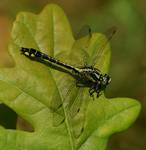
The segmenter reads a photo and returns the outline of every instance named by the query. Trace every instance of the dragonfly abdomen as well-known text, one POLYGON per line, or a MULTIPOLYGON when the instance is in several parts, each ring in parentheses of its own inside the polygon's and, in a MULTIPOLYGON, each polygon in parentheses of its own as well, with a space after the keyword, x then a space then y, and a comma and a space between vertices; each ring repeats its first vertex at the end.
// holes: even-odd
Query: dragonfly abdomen
POLYGON ((23 48, 22 46, 21 50, 22 54, 23 54, 31 58, 40 58, 40 59, 49 61, 50 63, 54 63, 55 64, 63 67, 67 69, 71 70, 75 72, 78 72, 78 69, 72 66, 62 62, 61 61, 54 58, 48 55, 46 55, 46 54, 36 50, 37 49, 29 48, 23 48))

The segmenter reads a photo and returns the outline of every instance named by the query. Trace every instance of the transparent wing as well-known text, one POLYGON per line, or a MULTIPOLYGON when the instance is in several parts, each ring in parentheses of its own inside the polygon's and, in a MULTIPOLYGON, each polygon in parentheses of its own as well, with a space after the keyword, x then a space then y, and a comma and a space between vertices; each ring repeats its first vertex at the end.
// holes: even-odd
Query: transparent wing
POLYGON ((57 109, 52 111, 52 115, 53 119, 52 118, 53 122, 52 122, 54 127, 56 127, 60 125, 65 121, 65 117, 64 112, 62 108, 63 107, 61 107, 57 109))
POLYGON ((53 116, 52 120, 53 126, 58 126, 64 122, 65 118, 64 111, 63 110, 62 103, 63 103, 59 93, 55 93, 57 92, 55 90, 51 101, 50 107, 51 105, 52 118, 53 116))
POLYGON ((51 104, 50 103, 52 110, 53 122, 53 126, 58 126, 62 123, 64 122, 65 118, 64 111, 66 111, 66 103, 68 100, 67 96, 68 94, 72 88, 73 87, 74 79, 67 74, 60 74, 60 71, 59 74, 57 72, 56 79, 56 83, 57 87, 52 97, 51 104))
POLYGON ((60 84, 63 86, 58 87, 62 89, 62 90, 63 102, 58 99, 58 96, 56 96, 57 102, 55 99, 54 101, 55 97, 53 97, 52 105, 53 109, 52 108, 53 120, 53 124, 54 126, 58 126, 62 124, 65 120, 64 109, 67 113, 68 120, 69 120, 73 130, 72 131, 75 138, 77 138, 81 135, 83 131, 86 118, 86 114, 87 104, 89 101, 87 101, 87 96, 89 99, 89 96, 88 91, 84 91, 89 89, 85 88, 76 86, 75 79, 74 82, 68 82, 68 85, 64 83, 64 86, 61 82, 60 84), (68 88, 63 88, 66 87, 68 88))
POLYGON ((96 50, 96 54, 92 56, 90 57, 92 57, 92 61, 89 63, 93 66, 95 66, 96 63, 100 62, 100 61, 102 57, 106 53, 106 49, 105 49, 107 45, 112 38, 113 36, 116 32, 116 27, 111 27, 111 28, 107 30, 104 34, 105 35, 107 39, 104 38, 103 40, 103 37, 99 38, 99 44, 96 50))
POLYGON ((89 95, 87 95, 88 93, 85 88, 79 88, 78 93, 73 104, 71 105, 69 113, 70 115, 72 125, 73 133, 74 137, 77 138, 81 135, 84 129, 86 118, 86 110, 88 106, 89 100, 89 95))
POLYGON ((81 135, 84 129, 84 127, 86 119, 86 110, 88 106, 89 100, 88 88, 83 87, 79 87, 73 86, 75 87, 71 89, 73 90, 71 94, 69 94, 68 104, 67 106, 68 110, 69 120, 72 126, 72 129, 74 137, 77 138, 81 135))
POLYGON ((57 96, 53 96, 53 100, 51 102, 53 118, 53 124, 54 126, 58 126, 63 123, 66 118, 65 117, 64 112, 65 110, 68 114, 68 118, 67 119, 71 118, 76 114, 78 113, 76 109, 79 109, 80 107, 79 103, 81 102, 76 99, 76 98, 79 92, 79 88, 77 87, 76 86, 75 81, 71 83, 67 83, 69 84, 67 85, 60 83, 62 86, 59 87, 62 88, 61 93, 62 97, 61 99, 57 96), (75 109, 71 109, 73 104, 74 108, 75 109), (73 116, 71 115, 72 113, 73 115, 73 116), (69 113, 72 112, 71 114, 69 113), (65 88, 66 87, 68 88, 65 88))
POLYGON ((72 64, 76 66, 78 66, 76 67, 83 66, 87 66, 87 61, 89 57, 89 55, 87 51, 88 45, 89 47, 90 40, 92 36, 91 29, 88 25, 84 25, 86 26, 83 26, 79 32, 76 37, 76 40, 73 45, 71 51, 70 58, 73 57, 71 58, 75 58, 77 59, 71 61, 76 63, 72 64))
POLYGON ((100 61, 102 57, 106 52, 106 46, 107 46, 109 42, 112 38, 116 31, 116 27, 112 27, 106 31, 103 35, 105 35, 105 37, 100 35, 97 38, 96 36, 96 41, 93 40, 95 40, 93 34, 92 36, 91 30, 89 26, 84 26, 78 34, 77 39, 73 45, 71 52, 70 58, 72 57, 73 59, 70 61, 77 63, 72 65, 74 65, 78 67, 89 66, 95 66, 96 63, 100 62, 100 61), (74 58, 77 58, 75 60, 77 61, 74 61, 74 58), (106 40, 105 38, 106 36, 106 40))
POLYGON ((76 96, 75 94, 73 100, 71 100, 68 106, 69 110, 69 111, 71 118, 75 117, 75 116, 80 110, 80 109, 82 102, 83 88, 76 87, 78 88, 78 89, 76 93, 76 96))

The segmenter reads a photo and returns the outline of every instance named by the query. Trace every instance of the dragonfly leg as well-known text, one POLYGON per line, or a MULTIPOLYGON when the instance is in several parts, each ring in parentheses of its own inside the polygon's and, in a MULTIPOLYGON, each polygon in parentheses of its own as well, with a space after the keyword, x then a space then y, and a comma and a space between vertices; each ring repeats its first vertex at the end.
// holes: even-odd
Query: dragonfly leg
POLYGON ((93 101, 94 99, 94 95, 93 95, 95 91, 96 90, 92 87, 89 89, 89 93, 92 98, 93 96, 93 101))
POLYGON ((100 95, 99 92, 97 92, 97 99, 100 95))
POLYGON ((102 95, 99 90, 97 93, 97 98, 102 95))

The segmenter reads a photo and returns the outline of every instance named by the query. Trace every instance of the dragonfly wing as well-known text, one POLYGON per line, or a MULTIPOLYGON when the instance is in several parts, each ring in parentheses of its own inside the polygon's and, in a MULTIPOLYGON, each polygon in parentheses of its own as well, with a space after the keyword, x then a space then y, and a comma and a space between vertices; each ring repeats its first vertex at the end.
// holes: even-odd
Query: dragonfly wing
POLYGON ((56 110, 52 112, 52 114, 53 120, 52 118, 53 122, 53 126, 56 127, 60 125, 65 121, 65 117, 63 109, 61 107, 56 110))
MULTIPOLYGON (((71 127, 72 125, 73 133, 74 137, 77 138, 80 136, 84 128, 85 119, 86 117, 86 113, 87 105, 89 101, 86 101, 86 98, 89 97, 88 92, 84 90, 88 90, 86 87, 86 89, 83 87, 77 87, 74 80, 74 83, 70 84, 66 93, 64 96, 63 108, 64 106, 66 111, 68 115, 68 119, 70 122, 71 127)), ((62 123, 60 122, 64 119, 59 116, 59 119, 55 118, 56 119, 61 121, 58 122, 62 123)), ((61 114, 60 112, 59 114, 61 114)), ((56 116, 57 118, 57 115, 56 116)))
POLYGON ((65 120, 65 116, 64 113, 66 110, 66 106, 67 108, 66 103, 67 101, 66 96, 71 88, 72 88, 74 81, 74 79, 70 76, 67 74, 63 74, 61 75, 57 73, 59 72, 57 72, 55 80, 56 81, 56 85, 57 85, 53 95, 52 97, 51 104, 50 103, 52 110, 51 108, 52 112, 53 120, 53 125, 56 126, 60 125, 65 120))
POLYGON ((56 89, 55 91, 52 98, 51 102, 51 106, 52 116, 53 117, 52 120, 53 126, 59 126, 60 124, 64 122, 65 118, 64 112, 62 106, 62 101, 60 96, 59 93, 56 92, 56 89))
POLYGON ((95 44, 94 47, 95 48, 92 52, 90 59, 90 61, 89 61, 92 66, 95 66, 96 64, 100 65, 101 60, 103 59, 107 51, 107 46, 109 46, 109 42, 112 38, 113 36, 116 32, 116 27, 112 27, 106 31, 103 35, 99 35, 95 43, 93 44, 95 44))
POLYGON ((82 133, 84 129, 85 122, 86 116, 86 110, 88 106, 88 102, 86 98, 87 98, 87 92, 88 94, 87 90, 86 93, 84 88, 80 88, 77 96, 75 100, 70 109, 71 123, 72 121, 73 131, 73 136, 74 134, 75 138, 78 138, 82 133))
POLYGON ((78 33, 76 37, 76 41, 74 43, 72 47, 71 52, 69 57, 74 59, 70 60, 75 63, 73 65, 77 66, 78 68, 80 64, 80 66, 86 66, 87 64, 87 62, 89 55, 87 51, 88 46, 90 42, 90 40, 92 36, 90 27, 86 25, 87 26, 83 26, 79 33, 78 33))
POLYGON ((69 110, 71 118, 75 117, 75 116, 80 110, 81 104, 82 102, 83 88, 79 88, 78 86, 78 91, 77 91, 73 101, 70 102, 69 106, 69 110))

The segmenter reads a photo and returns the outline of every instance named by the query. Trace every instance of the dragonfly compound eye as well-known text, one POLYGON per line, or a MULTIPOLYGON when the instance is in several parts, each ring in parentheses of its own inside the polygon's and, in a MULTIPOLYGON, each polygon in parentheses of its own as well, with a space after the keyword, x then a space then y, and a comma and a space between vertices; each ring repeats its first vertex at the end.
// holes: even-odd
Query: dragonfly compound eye
POLYGON ((104 86, 108 85, 111 81, 111 77, 110 79, 109 75, 105 74, 102 78, 102 83, 104 86))

